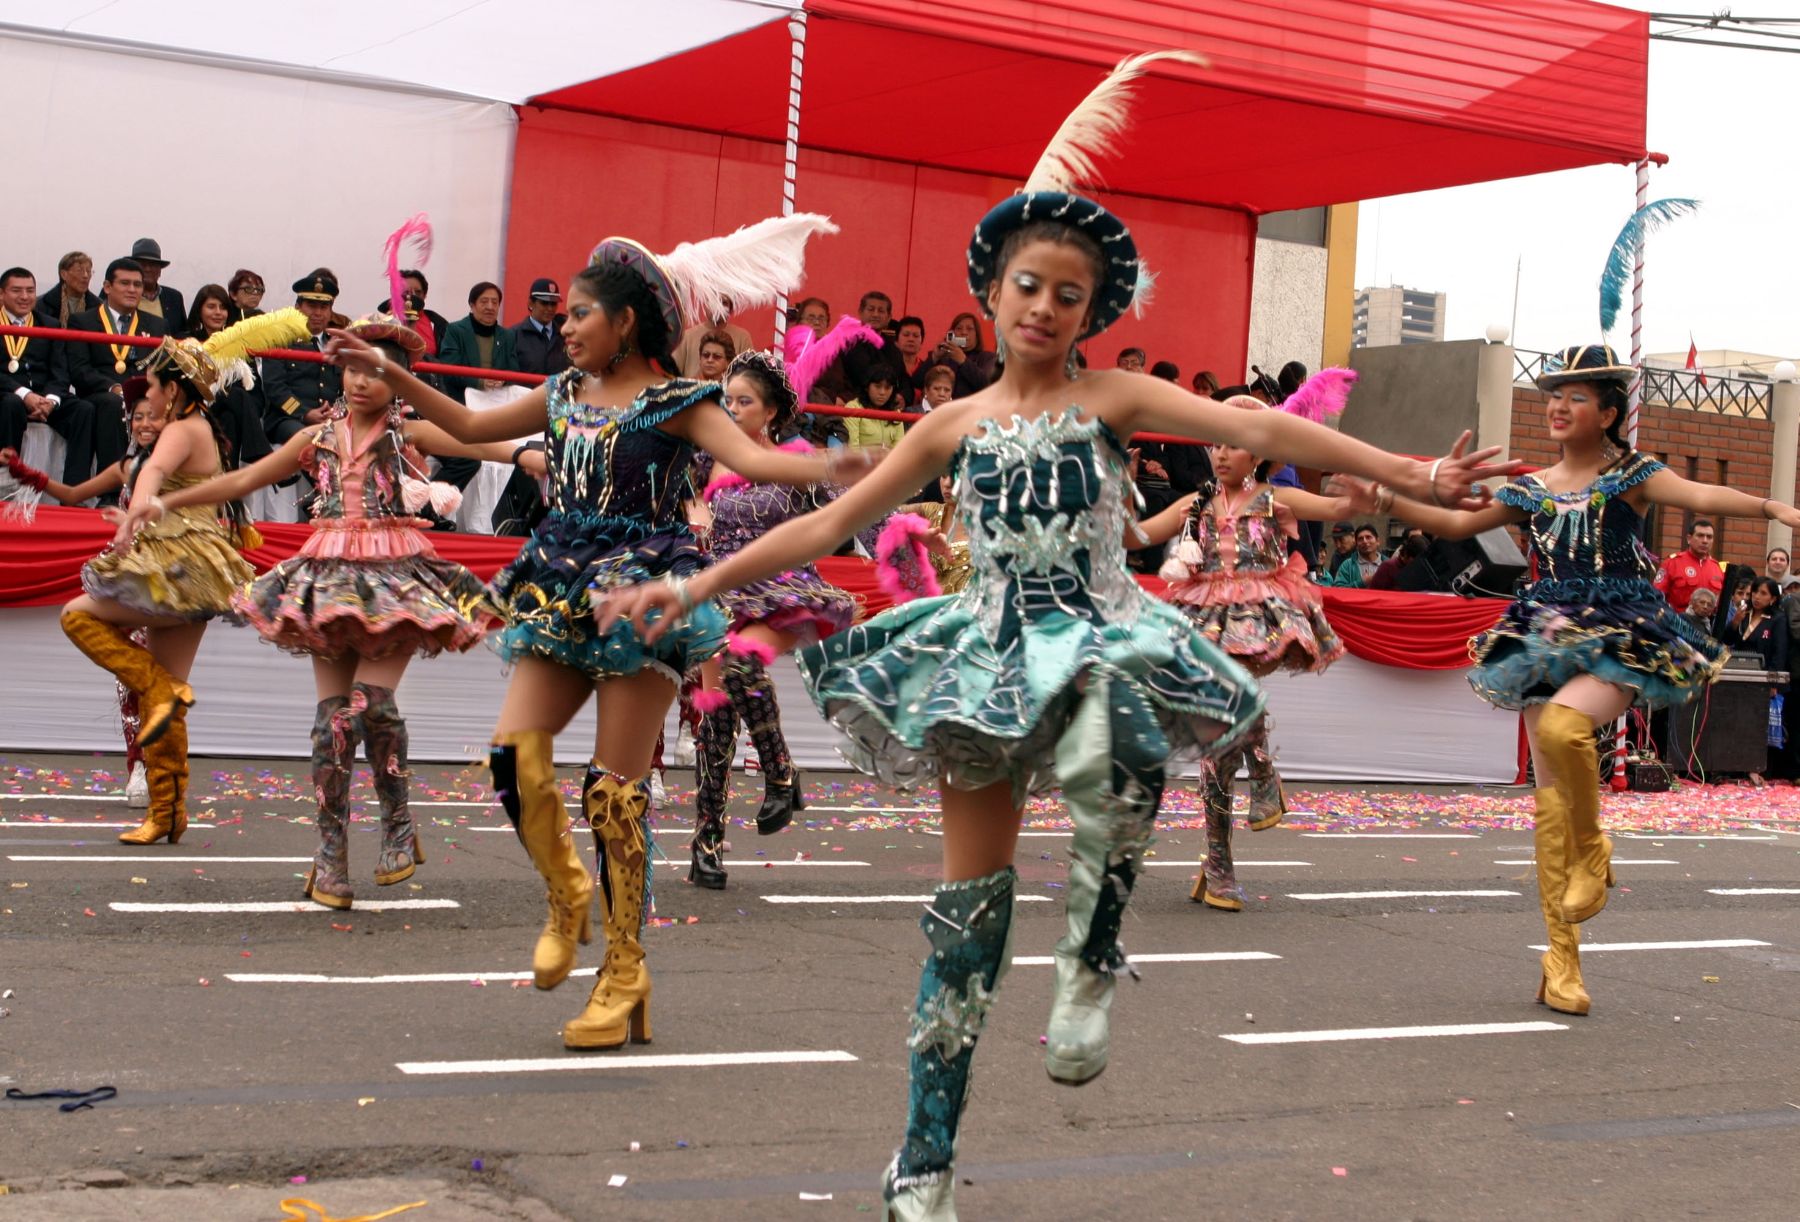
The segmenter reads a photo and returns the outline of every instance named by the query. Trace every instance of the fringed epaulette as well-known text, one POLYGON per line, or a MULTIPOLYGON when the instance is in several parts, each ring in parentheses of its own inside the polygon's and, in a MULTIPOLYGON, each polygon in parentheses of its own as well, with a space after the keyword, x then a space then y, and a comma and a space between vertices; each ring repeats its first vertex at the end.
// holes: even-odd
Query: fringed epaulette
POLYGON ((723 404, 724 390, 718 382, 681 378, 675 378, 648 388, 639 395, 631 410, 620 422, 621 428, 630 431, 659 426, 688 408, 705 401, 723 404))
POLYGON ((1665 464, 1647 454, 1634 451, 1626 460, 1613 470, 1602 475, 1596 482, 1596 487, 1610 496, 1616 496, 1644 482, 1666 468, 1665 464))
POLYGON ((1543 498, 1542 492, 1533 489, 1526 481, 1527 477, 1521 477, 1502 486, 1495 494, 1496 501, 1509 507, 1532 513, 1538 509, 1543 498))

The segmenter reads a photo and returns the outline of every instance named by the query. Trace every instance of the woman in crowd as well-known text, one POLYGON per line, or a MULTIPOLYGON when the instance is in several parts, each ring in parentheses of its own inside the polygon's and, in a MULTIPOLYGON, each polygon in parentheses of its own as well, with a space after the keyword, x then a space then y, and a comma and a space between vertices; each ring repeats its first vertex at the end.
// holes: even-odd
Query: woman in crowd
POLYGON ((985 350, 979 320, 973 312, 963 312, 955 316, 948 332, 932 353, 927 363, 931 365, 943 365, 952 369, 954 374, 953 398, 963 398, 985 389, 996 377, 996 353, 985 350))
MULTIPOLYGON (((1095 151, 1065 134, 1045 155, 1024 191, 997 206, 978 224, 968 259, 971 290, 993 317, 1007 356, 995 385, 924 416, 871 478, 819 511, 780 526, 717 567, 613 594, 600 617, 644 624, 651 640, 709 604, 704 599, 810 562, 910 497, 928 479, 951 467, 977 576, 959 595, 913 600, 798 653, 813 700, 848 735, 847 759, 891 784, 941 786, 945 881, 921 920, 932 950, 923 967, 913 1023, 909 1125, 883 1186, 891 1219, 954 1218, 952 1161, 974 1048, 1008 956, 1016 875, 1012 864, 1025 798, 1060 784, 1075 824, 1066 936, 1060 944, 1046 1065, 1057 1081, 1085 1083, 1105 1067, 1119 923, 1150 836, 1168 759, 1183 747, 1233 745, 1262 710, 1254 682, 1171 606, 1144 593, 1124 566, 1126 458, 1120 439, 1144 429, 1218 440, 1327 469, 1390 473, 1419 496, 1461 501, 1486 454, 1416 464, 1285 414, 1231 410, 1154 379, 1077 370, 1075 343, 1100 333, 1132 306, 1141 266, 1127 228, 1097 202, 1072 193, 1070 162, 1086 164, 1095 151)), ((1125 63, 1082 107, 1119 113, 1122 90, 1151 56, 1125 63)), ((1072 117, 1063 133, 1092 132, 1072 117)))
POLYGON ((263 277, 247 269, 239 269, 232 276, 227 286, 230 298, 234 322, 262 314, 261 303, 265 289, 263 277))
MULTIPOLYGON (((209 508, 195 507, 166 515, 133 534, 131 530, 82 569, 83 594, 65 606, 60 622, 73 644, 135 693, 139 715, 138 742, 145 758, 151 803, 142 826, 119 837, 125 843, 178 842, 186 827, 187 738, 185 716, 195 697, 186 680, 208 619, 227 611, 232 591, 255 575, 237 552, 247 540, 241 512, 234 506, 227 522, 209 508), (135 645, 128 634, 139 628, 148 629, 148 647, 135 645)), ((226 468, 226 443, 208 411, 224 379, 248 372, 242 362, 249 349, 284 346, 309 334, 303 314, 289 309, 233 326, 204 341, 166 339, 145 366, 145 400, 166 421, 149 457, 139 465, 128 487, 132 513, 156 506, 159 492, 180 490, 215 478, 226 468)))
MULTIPOLYGON (((1792 645, 1787 617, 1780 605, 1782 597, 1781 587, 1775 579, 1764 576, 1753 579, 1744 612, 1733 620, 1721 639, 1738 652, 1754 654, 1759 658, 1765 671, 1788 673, 1792 645)), ((1760 789, 1766 784, 1763 772, 1757 771, 1750 774, 1750 783, 1760 789)), ((1771 698, 1780 690, 1771 688, 1771 698)))
MULTIPOLYGON (((777 657, 848 627, 858 609, 852 596, 824 581, 810 563, 721 595, 730 623, 729 640, 714 683, 694 697, 701 716, 697 740, 696 834, 691 846, 690 882, 721 890, 728 879, 723 864, 724 816, 730 797, 730 770, 740 726, 749 732, 764 779, 764 798, 755 820, 759 836, 779 833, 804 806, 800 775, 788 752, 770 667, 777 657)), ((704 491, 713 519, 707 547, 714 562, 723 561, 771 529, 830 500, 833 490, 826 484, 807 488, 748 480, 721 463, 704 491)), ((780 364, 765 352, 749 351, 734 359, 725 382, 725 405, 742 432, 760 449, 776 449, 775 435, 799 407, 795 392, 780 364)), ((780 447, 805 455, 813 450, 798 439, 780 447)))
MULTIPOLYGON (((876 366, 870 369, 856 396, 847 407, 883 411, 901 411, 903 407, 896 398, 894 375, 888 367, 876 366)), ((906 428, 902 422, 863 417, 849 417, 845 421, 851 445, 890 447, 897 445, 906 428)))
POLYGON ((649 1041, 650 978, 640 937, 648 887, 647 784, 653 748, 681 677, 723 647, 725 621, 712 604, 679 629, 648 640, 629 624, 596 623, 590 602, 616 586, 697 572, 704 561, 681 509, 691 456, 700 447, 749 480, 811 485, 841 463, 760 448, 739 430, 721 407, 722 387, 669 376, 666 366, 685 317, 715 317, 727 296, 743 309, 765 304, 800 278, 805 238, 835 228, 823 217, 799 213, 657 256, 629 238, 603 240, 570 285, 564 335, 571 368, 512 403, 478 414, 431 388, 356 336, 338 331, 329 349, 334 360, 387 381, 424 417, 467 445, 545 433, 551 484, 550 508, 513 563, 490 584, 507 624, 494 640, 513 670, 489 755, 497 794, 548 888, 549 915, 534 956, 534 983, 548 990, 568 978, 578 943, 588 942, 594 883, 575 852, 553 769, 552 741, 592 695, 596 703, 596 742, 582 792, 584 814, 597 842, 606 954, 585 1010, 562 1030, 566 1047, 592 1049, 649 1041))
MULTIPOLYGON (((131 525, 189 506, 238 499, 304 470, 320 491, 313 501, 313 532, 300 550, 233 595, 231 609, 269 643, 312 660, 317 700, 311 743, 319 845, 303 890, 308 899, 336 910, 353 906, 348 859, 348 802, 357 741, 363 742, 381 811, 382 845, 373 877, 381 887, 405 881, 423 860, 409 805, 408 732, 394 696, 411 657, 467 651, 500 619, 478 579, 460 565, 439 558, 415 516, 429 495, 409 448, 505 461, 513 446, 462 447, 433 425, 402 419, 402 405, 388 384, 352 367, 343 374, 343 397, 324 422, 297 433, 277 452, 253 465, 132 509, 131 525)), ((410 327, 387 321, 355 323, 350 332, 403 368, 423 352, 424 342, 410 327)))
MULTIPOLYGON (((1179 538, 1159 573, 1169 584, 1165 598, 1183 610, 1203 634, 1258 679, 1277 671, 1320 672, 1345 653, 1325 616, 1320 594, 1309 580, 1304 558, 1288 549, 1303 520, 1334 521, 1352 509, 1349 497, 1328 498, 1268 482, 1273 463, 1241 448, 1215 443, 1210 452, 1217 483, 1181 499, 1143 523, 1139 537, 1147 547, 1179 538)), ((1253 832, 1279 825, 1286 807, 1269 740, 1270 718, 1259 718, 1242 741, 1207 761, 1202 771, 1207 853, 1190 898, 1218 910, 1240 911, 1246 898, 1235 877, 1231 847, 1233 794, 1238 767, 1247 765, 1251 781, 1247 822, 1253 832)), ((1309 391, 1290 396, 1279 410, 1317 421, 1341 411, 1355 376, 1343 370, 1323 370, 1309 391)), ((1271 410, 1247 394, 1225 400, 1226 407, 1255 411, 1271 410)))
POLYGON ((715 328, 705 333, 700 341, 699 352, 698 377, 703 381, 722 381, 727 368, 736 354, 735 341, 729 333, 715 328))
MULTIPOLYGON (((230 467, 246 466, 267 456, 271 452, 263 424, 264 396, 255 379, 236 380, 221 388, 211 408, 213 418, 228 443, 227 462, 230 467)), ((242 319, 232 317, 236 308, 225 288, 216 284, 206 284, 198 291, 189 309, 185 333, 203 341, 242 319)))
POLYGON ((1493 505, 1470 513, 1426 505, 1383 489, 1363 490, 1368 507, 1392 513, 1440 537, 1465 538, 1505 525, 1522 525, 1536 560, 1538 579, 1522 588, 1494 628, 1473 639, 1470 684, 1490 704, 1523 712, 1537 784, 1535 845, 1541 907, 1550 942, 1542 961, 1537 999, 1560 1013, 1587 1014, 1592 1003, 1579 970, 1579 924, 1599 913, 1614 882, 1609 840, 1601 830, 1597 728, 1609 726, 1629 707, 1662 708, 1687 702, 1717 675, 1725 649, 1669 606, 1646 578, 1654 565, 1640 542, 1644 517, 1650 505, 1800 524, 1800 512, 1783 503, 1685 479, 1630 445, 1625 432, 1628 386, 1634 371, 1603 344, 1567 348, 1551 360, 1537 384, 1549 393, 1544 410, 1550 439, 1561 448, 1558 463, 1505 485, 1493 505))

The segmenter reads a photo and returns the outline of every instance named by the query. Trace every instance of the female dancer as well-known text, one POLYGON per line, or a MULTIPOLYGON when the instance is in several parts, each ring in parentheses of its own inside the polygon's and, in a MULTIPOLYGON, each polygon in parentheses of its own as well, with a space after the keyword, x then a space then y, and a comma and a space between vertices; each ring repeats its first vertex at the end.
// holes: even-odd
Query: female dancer
MULTIPOLYGON (((728 877, 723 865, 724 814, 729 801, 731 764, 741 722, 752 738, 764 779, 765 797, 755 819, 759 836, 778 833, 804 805, 799 773, 789 756, 772 679, 766 669, 778 656, 847 628, 858 609, 854 597, 824 582, 812 565, 805 563, 768 580, 745 585, 721 597, 731 629, 718 680, 723 690, 702 690, 694 699, 702 714, 697 743, 697 821, 689 880, 708 889, 723 889, 728 877)), ((733 471, 717 470, 704 492, 713 516, 708 546, 714 562, 726 559, 777 525, 828 501, 833 492, 823 485, 809 489, 751 481, 733 471)), ((752 350, 735 357, 725 378, 725 405, 744 434, 760 449, 775 449, 774 437, 798 409, 798 398, 781 366, 769 354, 752 350)), ((779 448, 803 454, 813 453, 806 441, 796 439, 779 448)))
MULTIPOLYGON (((1344 648, 1324 616, 1321 597, 1309 578, 1304 558, 1288 549, 1288 541, 1299 537, 1298 521, 1337 521, 1352 509, 1350 497, 1328 498, 1267 482, 1273 464, 1242 448, 1216 443, 1210 453, 1218 487, 1182 498, 1141 525, 1143 546, 1156 546, 1181 536, 1160 572, 1169 585, 1165 598, 1185 611, 1200 631, 1258 679, 1279 670, 1319 672, 1343 655, 1344 648)), ((1245 897, 1235 878, 1231 847, 1233 790, 1238 766, 1248 762, 1251 786, 1248 826, 1257 831, 1278 825, 1286 809, 1269 744, 1267 714, 1254 724, 1241 743, 1208 760, 1202 770, 1208 852, 1190 898, 1218 910, 1241 911, 1245 897)), ((1326 370, 1274 410, 1250 395, 1233 396, 1224 401, 1226 407, 1258 411, 1281 410, 1317 421, 1340 411, 1355 377, 1347 371, 1326 370)))
POLYGON ((890 1218, 952 1218, 953 1148, 974 1048, 1007 957, 1016 877, 1012 864, 1025 798, 1060 783, 1075 825, 1066 935, 1057 948, 1057 995, 1049 1026, 1047 1068, 1059 1082, 1084 1083, 1105 1067, 1119 923, 1151 831, 1168 759, 1181 747, 1234 745, 1263 707, 1253 681, 1177 611, 1139 588, 1124 564, 1126 457, 1121 440, 1142 429, 1210 438, 1329 470, 1384 471, 1423 498, 1460 502, 1489 467, 1458 450, 1431 465, 1396 457, 1304 420, 1208 403, 1169 383, 1115 371, 1077 372, 1074 344, 1103 331, 1130 307, 1143 276, 1127 227, 1098 203, 1072 192, 1071 162, 1085 166, 1098 150, 1073 146, 1099 110, 1120 130, 1124 84, 1156 55, 1125 62, 1070 119, 1022 192, 997 206, 978 224, 968 257, 971 288, 993 318, 1007 357, 995 385, 926 414, 870 479, 819 511, 782 525, 717 567, 613 594, 599 620, 631 617, 653 641, 712 596, 827 554, 950 466, 977 576, 959 595, 909 601, 798 654, 814 702, 848 735, 852 763, 894 785, 941 785, 945 881, 921 922, 933 950, 923 967, 911 1040, 911 1095, 906 1140, 885 1175, 890 1218))
MULTIPOLYGON (((303 893, 322 906, 345 910, 354 900, 348 877, 348 801, 357 740, 364 744, 381 812, 383 840, 374 878, 383 887, 409 879, 423 858, 409 807, 408 734, 394 696, 411 656, 468 650, 500 619, 478 579, 462 566, 439 558, 413 513, 426 490, 407 476, 406 449, 414 444, 430 452, 506 460, 513 446, 464 447, 430 424, 400 418, 402 404, 387 384, 354 367, 344 372, 343 398, 325 423, 297 432, 281 449, 258 463, 133 507, 128 526, 184 507, 233 500, 304 471, 320 491, 313 503, 313 533, 299 552, 231 596, 232 610, 273 645, 312 658, 318 700, 311 739, 319 847, 303 893)), ((404 368, 424 351, 424 340, 406 325, 363 321, 349 331, 404 368)))
POLYGON ((514 670, 489 753, 496 791, 548 889, 549 915, 534 956, 534 983, 547 990, 561 983, 573 968, 576 943, 589 941, 593 883, 572 845, 552 763, 552 741, 592 694, 598 711, 594 756, 583 785, 583 808, 599 849, 606 956, 585 1010, 563 1028, 570 1048, 608 1048, 649 1040, 648 1003, 651 987, 640 936, 647 892, 646 783, 653 746, 681 676, 723 647, 724 617, 712 606, 651 646, 629 625, 595 624, 589 590, 697 571, 703 561, 680 507, 695 446, 751 480, 811 484, 858 462, 781 453, 754 445, 722 410, 719 384, 669 377, 663 370, 686 317, 715 316, 728 296, 742 309, 768 302, 799 279, 806 236, 836 229, 823 217, 800 213, 657 256, 630 239, 608 238, 595 249, 588 266, 572 278, 564 336, 572 368, 512 404, 477 413, 432 389, 351 333, 334 332, 332 358, 390 383, 426 418, 463 443, 501 441, 544 430, 552 482, 550 509, 511 566, 497 575, 490 587, 508 622, 494 640, 514 670))
MULTIPOLYGON (((139 715, 138 744, 144 754, 151 801, 142 826, 119 837, 124 843, 149 844, 165 837, 174 845, 184 832, 187 767, 185 712, 195 701, 186 679, 208 619, 227 610, 231 591, 255 575, 236 550, 244 529, 228 530, 213 510, 195 507, 167 517, 91 561, 82 570, 84 594, 65 606, 60 623, 74 645, 135 693, 139 715), (137 628, 148 629, 148 648, 133 644, 128 633, 137 628)), ((306 334, 304 315, 288 308, 235 325, 201 342, 167 339, 145 366, 147 402, 166 419, 151 455, 138 469, 130 489, 132 502, 149 505, 163 488, 177 490, 215 478, 227 464, 226 445, 207 409, 227 376, 236 376, 249 349, 285 346, 306 334)))
POLYGON ((1562 448, 1557 464, 1503 486, 1495 504, 1472 513, 1436 508, 1375 488, 1370 504, 1444 537, 1465 538, 1502 525, 1524 523, 1537 569, 1493 629, 1472 639, 1470 683, 1490 704, 1523 712, 1537 784, 1535 846, 1541 907, 1549 936, 1536 999, 1555 1010, 1580 1015, 1591 1008, 1579 967, 1579 925, 1602 910, 1613 882, 1609 840, 1601 831, 1596 727, 1607 726, 1634 704, 1652 710, 1691 699, 1722 667, 1726 650, 1667 604, 1645 577, 1651 562, 1640 541, 1647 506, 1661 504, 1707 514, 1765 517, 1800 526, 1800 511, 1782 503, 1684 479, 1653 458, 1632 449, 1623 430, 1632 370, 1602 344, 1567 348, 1550 362, 1537 384, 1548 392, 1545 414, 1550 437, 1562 448))

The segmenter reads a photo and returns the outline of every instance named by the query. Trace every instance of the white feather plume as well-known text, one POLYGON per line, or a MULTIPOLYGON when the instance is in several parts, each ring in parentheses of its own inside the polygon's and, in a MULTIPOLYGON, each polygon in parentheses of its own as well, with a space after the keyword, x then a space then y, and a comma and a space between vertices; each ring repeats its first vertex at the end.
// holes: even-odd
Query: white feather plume
POLYGON ((1145 311, 1154 299, 1157 282, 1157 274, 1153 272, 1141 256, 1137 262, 1137 275, 1131 305, 1134 317, 1142 318, 1145 311))
POLYGON ((803 279, 805 242, 815 234, 835 234, 840 230, 827 216, 798 212, 790 216, 769 218, 725 235, 694 243, 683 243, 658 259, 676 288, 682 313, 688 325, 721 321, 735 311, 768 305, 781 293, 797 287, 803 279))
POLYGON ((1157 61, 1178 61, 1199 67, 1209 66, 1204 57, 1188 51, 1166 50, 1140 54, 1121 61, 1110 74, 1066 117, 1025 183, 1025 192, 1052 191, 1070 192, 1100 183, 1095 162, 1111 152, 1118 137, 1127 128, 1133 83, 1142 76, 1147 65, 1157 61))

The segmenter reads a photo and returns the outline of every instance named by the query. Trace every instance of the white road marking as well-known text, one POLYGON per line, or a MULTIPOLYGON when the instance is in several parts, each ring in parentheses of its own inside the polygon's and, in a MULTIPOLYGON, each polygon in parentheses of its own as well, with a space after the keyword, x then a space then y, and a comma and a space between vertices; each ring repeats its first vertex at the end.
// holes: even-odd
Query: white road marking
MULTIPOLYGON (((764 895, 760 897, 766 902, 777 904, 873 904, 896 903, 929 903, 935 899, 935 895, 923 894, 919 895, 879 895, 875 896, 853 895, 764 895)), ((1014 902, 1052 902, 1053 897, 1037 895, 1015 895, 1014 902)))
MULTIPOLYGON (((1223 962, 1277 960, 1282 956, 1266 952, 1184 952, 1168 953, 1128 954, 1128 960, 1135 964, 1223 962)), ((1054 964, 1055 956, 1015 956, 1012 960, 1013 966, 1049 966, 1054 964)))
MULTIPOLYGON (((1681 863, 1672 859, 1628 859, 1613 857, 1611 861, 1613 865, 1643 866, 1676 865, 1681 863)), ((1494 864, 1506 866, 1527 866, 1536 864, 1534 858, 1508 859, 1496 860, 1494 864)))
MULTIPOLYGON (((1582 954, 1613 951, 1654 951, 1744 948, 1765 947, 1770 943, 1752 939, 1714 939, 1709 940, 1602 943, 1581 943, 1580 950, 1582 954)), ((1546 945, 1535 945, 1528 948, 1537 951, 1549 950, 1546 945)))
MULTIPOLYGON (((729 869, 759 869, 764 867, 787 868, 815 868, 870 867, 872 863, 864 861, 812 861, 768 860, 731 857, 724 862, 729 869)), ((657 863, 668 868, 689 869, 689 861, 671 861, 657 863)))
POLYGON ((817 811, 839 813, 923 813, 936 814, 941 813, 941 808, 918 806, 905 807, 893 806, 838 806, 828 805, 814 806, 809 803, 802 811, 817 811))
POLYGON ((1520 892, 1509 890, 1378 890, 1326 893, 1289 893, 1288 898, 1310 901, 1364 899, 1445 898, 1483 898, 1516 897, 1520 892))
POLYGON ((857 1062, 858 1058, 844 1050, 823 1051, 783 1051, 693 1054, 631 1054, 597 1053, 557 1057, 496 1060, 401 1062, 395 1065, 402 1073, 413 1075, 484 1074, 591 1070, 731 1067, 735 1066, 843 1063, 857 1062))
MULTIPOLYGON (((1041 831, 1025 830, 1018 833, 1018 838, 1070 838, 1074 835, 1072 831, 1041 831)), ((933 828, 924 829, 926 835, 941 837, 943 834, 941 830, 933 828)))
POLYGON ((35 801, 82 801, 121 802, 126 800, 124 794, 91 794, 8 793, 0 795, 0 800, 35 801))
POLYGON ((1707 893, 1722 896, 1795 895, 1800 895, 1800 888, 1710 888, 1707 893))
MULTIPOLYGON (((1239 860, 1234 861, 1234 867, 1309 867, 1314 864, 1306 861, 1288 860, 1239 860)), ((1200 860, 1152 860, 1144 863, 1147 867, 1183 867, 1190 868, 1202 866, 1204 862, 1200 860)))
POLYGON ((323 914, 336 911, 359 912, 460 908, 459 902, 448 899, 401 899, 397 900, 358 900, 352 909, 334 910, 310 901, 161 903, 115 902, 107 905, 113 911, 141 913, 304 913, 323 914))
POLYGON ((281 856, 208 856, 192 855, 170 856, 153 852, 133 855, 74 855, 24 854, 8 855, 10 861, 124 863, 144 865, 201 863, 258 864, 277 863, 305 863, 314 860, 306 856, 285 857, 281 856))
MULTIPOLYGON (((0 820, 0 828, 21 828, 30 829, 45 828, 63 831, 78 831, 90 829, 109 829, 132 828, 140 826, 140 822, 85 822, 26 820, 0 820)), ((202 829, 212 830, 216 825, 211 823, 192 822, 188 824, 190 830, 202 829)))
POLYGON ((1718 840, 1735 841, 1774 841, 1777 837, 1773 834, 1763 835, 1749 835, 1738 833, 1698 834, 1689 833, 1677 834, 1662 834, 1622 832, 1615 834, 1618 838, 1632 840, 1665 841, 1713 841, 1718 840))
POLYGON ((1281 1032, 1239 1033, 1224 1034, 1219 1038, 1242 1044, 1281 1044, 1400 1039, 1541 1032, 1568 1030, 1568 1025, 1544 1021, 1505 1023, 1484 1023, 1281 1032))
POLYGON ((1387 840, 1410 839, 1448 839, 1471 840, 1480 838, 1478 834, 1470 833, 1425 833, 1403 832, 1384 833, 1374 832, 1302 832, 1303 836, 1310 838, 1343 839, 1380 839, 1387 840))

